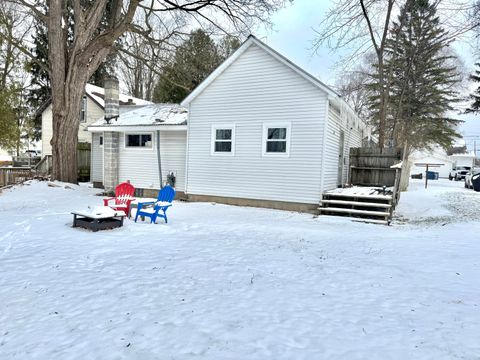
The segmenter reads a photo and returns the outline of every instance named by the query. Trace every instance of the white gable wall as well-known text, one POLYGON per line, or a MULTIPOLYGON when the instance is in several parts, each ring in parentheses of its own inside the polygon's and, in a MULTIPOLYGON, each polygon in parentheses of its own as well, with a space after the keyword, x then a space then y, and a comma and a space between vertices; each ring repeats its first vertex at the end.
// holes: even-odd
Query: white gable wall
MULTIPOLYGON (((87 131, 87 127, 96 121, 104 115, 104 110, 94 102, 91 98, 87 97, 87 118, 86 122, 80 123, 78 135, 78 142, 88 142, 90 143, 92 139, 91 134, 87 131)), ((52 138, 53 134, 52 115, 52 105, 50 104, 44 111, 42 114, 42 156, 52 154, 52 148, 50 142, 52 138)))
POLYGON ((255 45, 252 45, 199 95, 190 104, 188 130, 188 174, 187 193, 197 195, 207 195, 304 203, 318 203, 320 196, 324 122, 326 117, 327 103, 327 95, 287 66, 277 60, 255 45), (262 144, 263 123, 291 122, 290 157, 262 156, 262 144), (235 156, 211 155, 211 134, 212 124, 235 124, 235 156))

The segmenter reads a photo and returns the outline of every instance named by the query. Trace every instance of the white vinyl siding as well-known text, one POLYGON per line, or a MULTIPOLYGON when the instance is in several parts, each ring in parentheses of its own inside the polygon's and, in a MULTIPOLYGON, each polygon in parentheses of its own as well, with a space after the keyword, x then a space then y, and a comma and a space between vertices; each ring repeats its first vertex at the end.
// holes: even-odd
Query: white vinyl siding
POLYGON ((43 112, 41 116, 42 118, 41 130, 42 150, 42 157, 48 155, 52 155, 52 148, 50 142, 52 138, 53 133, 52 122, 52 107, 50 104, 43 112))
POLYGON ((327 97, 325 93, 288 67, 254 44, 191 102, 189 115, 188 194, 208 195, 305 203, 318 203, 320 196, 322 144, 327 97), (265 123, 291 123, 289 156, 263 156, 263 128, 265 123), (235 124, 235 156, 229 157, 211 156, 211 133, 212 125, 227 123, 235 124))
POLYGON ((91 159, 91 181, 95 182, 99 182, 103 183, 103 146, 100 146, 100 139, 104 135, 101 133, 92 133, 92 143, 91 152, 92 150, 91 159))
POLYGON ((351 147, 361 147, 363 128, 363 124, 359 123, 359 120, 345 114, 345 111, 338 111, 329 105, 329 117, 327 135, 327 139, 325 155, 325 165, 323 170, 324 174, 324 191, 335 189, 338 185, 338 171, 340 130, 344 130, 344 158, 342 184, 348 183, 349 163, 349 152, 351 147))
MULTIPOLYGON (((153 131, 152 136, 152 148, 140 148, 142 147, 130 148, 125 146, 125 138, 124 133, 120 133, 119 176, 119 181, 122 182, 128 180, 137 188, 147 188, 160 189, 159 172, 156 145, 157 134, 153 131)), ((186 147, 186 131, 160 131, 160 149, 161 155, 163 183, 165 183, 168 173, 173 171, 176 175, 176 189, 183 192, 185 188, 185 169, 186 147)))

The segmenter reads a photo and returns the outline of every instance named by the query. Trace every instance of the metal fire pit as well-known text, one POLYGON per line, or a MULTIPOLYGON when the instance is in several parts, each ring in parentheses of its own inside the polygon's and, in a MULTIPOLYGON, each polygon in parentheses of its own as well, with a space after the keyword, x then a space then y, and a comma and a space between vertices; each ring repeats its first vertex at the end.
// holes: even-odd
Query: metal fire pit
POLYGON ((100 230, 104 230, 117 228, 123 226, 124 217, 127 215, 122 211, 115 211, 110 208, 106 207, 98 207, 93 211, 76 211, 72 212, 73 216, 73 227, 80 227, 88 229, 94 232, 100 230))

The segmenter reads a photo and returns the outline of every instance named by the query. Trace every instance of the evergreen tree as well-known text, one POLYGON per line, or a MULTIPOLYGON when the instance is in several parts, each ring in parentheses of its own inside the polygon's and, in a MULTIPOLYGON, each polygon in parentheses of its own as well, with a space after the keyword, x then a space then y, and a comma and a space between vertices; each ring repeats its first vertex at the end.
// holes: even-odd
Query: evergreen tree
POLYGON ((398 22, 393 24, 392 35, 387 43, 388 57, 386 67, 392 75, 390 79, 390 95, 389 120, 391 127, 393 141, 398 146, 406 146, 408 150, 419 148, 427 148, 434 144, 438 144, 447 149, 459 135, 454 128, 460 121, 448 117, 447 113, 453 109, 452 105, 457 99, 456 85, 459 81, 459 75, 454 65, 455 57, 449 54, 449 42, 446 31, 441 27, 439 18, 436 14, 436 6, 427 0, 407 0, 406 4, 402 7, 398 22))
POLYGON ((31 75, 31 81, 27 95, 28 103, 31 108, 30 110, 34 115, 32 121, 33 135, 33 139, 38 141, 41 137, 41 118, 40 114, 35 114, 36 110, 50 98, 50 84, 48 70, 48 62, 47 33, 44 23, 37 20, 34 26, 34 36, 32 53, 35 57, 36 61, 32 60, 28 62, 27 67, 31 75))
POLYGON ((12 103, 12 91, 5 89, 0 89, 0 148, 7 149, 7 150, 14 149, 17 145, 19 137, 19 129, 17 125, 17 118, 15 113, 15 109, 12 103))
MULTIPOLYGON (((480 84, 479 86, 470 96, 473 102, 472 101, 471 107, 467 109, 466 113, 480 113, 480 84)), ((470 77, 472 81, 480 83, 480 62, 475 64, 478 68, 470 77)))
POLYGON ((218 46, 214 41, 207 33, 202 30, 197 30, 192 32, 189 38, 177 48, 171 62, 165 66, 158 82, 155 88, 153 99, 156 102, 171 102, 176 103, 180 102, 187 96, 237 48, 240 44, 238 39, 230 37, 225 38, 218 46))

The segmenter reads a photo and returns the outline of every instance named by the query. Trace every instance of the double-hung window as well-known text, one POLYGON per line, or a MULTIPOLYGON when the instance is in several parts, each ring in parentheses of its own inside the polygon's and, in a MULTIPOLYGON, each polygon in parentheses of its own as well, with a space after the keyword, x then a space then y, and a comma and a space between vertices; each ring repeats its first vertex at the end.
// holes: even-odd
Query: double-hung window
POLYGON ((125 146, 129 148, 152 148, 152 134, 148 133, 150 134, 126 134, 125 137, 125 146))
POLYGON ((212 138, 211 153, 218 155, 233 155, 235 146, 235 129, 234 125, 220 125, 212 125, 212 138))
POLYGON ((291 126, 290 123, 265 123, 263 129, 263 156, 289 156, 290 138, 290 130, 291 126))
POLYGON ((86 119, 87 113, 87 98, 85 94, 82 99, 82 102, 80 116, 80 122, 84 123, 85 121, 86 123, 87 117, 86 119))

